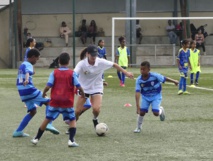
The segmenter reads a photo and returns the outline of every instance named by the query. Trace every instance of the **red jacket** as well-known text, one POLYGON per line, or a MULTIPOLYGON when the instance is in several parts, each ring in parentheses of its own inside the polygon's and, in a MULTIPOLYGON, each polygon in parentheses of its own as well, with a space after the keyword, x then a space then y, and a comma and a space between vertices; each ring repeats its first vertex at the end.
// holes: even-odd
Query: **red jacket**
POLYGON ((73 107, 74 101, 74 94, 73 75, 73 71, 69 69, 70 70, 61 70, 55 69, 54 72, 54 84, 51 90, 51 95, 50 106, 54 107, 58 107, 63 108, 73 107))

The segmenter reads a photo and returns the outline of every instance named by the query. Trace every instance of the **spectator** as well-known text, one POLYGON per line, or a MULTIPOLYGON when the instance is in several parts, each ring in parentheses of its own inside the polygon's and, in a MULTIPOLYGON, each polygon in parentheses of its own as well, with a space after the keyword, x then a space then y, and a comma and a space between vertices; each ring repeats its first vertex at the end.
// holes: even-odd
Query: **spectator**
POLYGON ((141 27, 139 23, 139 20, 136 20, 136 36, 139 41, 138 43, 141 44, 142 38, 142 32, 141 27))
POLYGON ((80 33, 81 36, 80 37, 83 45, 84 44, 85 44, 87 40, 87 29, 88 31, 86 24, 86 20, 84 19, 83 18, 81 26, 79 27, 79 31, 81 34, 80 33))
POLYGON ((166 28, 167 33, 170 40, 170 44, 176 44, 177 38, 177 36, 175 32, 175 27, 172 23, 171 20, 168 20, 168 26, 166 28))
POLYGON ((202 31, 203 30, 199 29, 197 34, 195 36, 196 46, 197 48, 202 47, 203 51, 203 54, 206 55, 205 48, 205 43, 204 45, 205 40, 204 39, 204 34, 203 36, 202 31))
POLYGON ((182 39, 182 33, 183 29, 182 22, 180 22, 180 23, 176 25, 176 34, 179 38, 179 41, 183 40, 182 39))
POLYGON ((63 38, 64 36, 65 40, 66 46, 68 46, 68 41, 69 35, 71 32, 71 31, 67 25, 66 22, 63 21, 61 24, 60 31, 60 37, 63 38))
POLYGON ((93 20, 92 20, 89 27, 88 28, 88 35, 87 35, 90 39, 92 36, 92 43, 95 44, 95 40, 97 33, 97 29, 96 22, 93 20))

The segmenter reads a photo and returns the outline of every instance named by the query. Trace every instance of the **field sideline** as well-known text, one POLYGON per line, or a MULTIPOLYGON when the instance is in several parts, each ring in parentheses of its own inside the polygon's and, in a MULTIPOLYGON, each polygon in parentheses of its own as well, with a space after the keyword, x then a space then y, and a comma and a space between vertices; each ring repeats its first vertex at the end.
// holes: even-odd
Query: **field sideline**
MULTIPOLYGON (((213 161, 213 144, 212 129, 213 119, 212 115, 213 111, 213 101, 212 97, 213 93, 213 72, 212 67, 202 67, 202 71, 199 82, 199 88, 186 88, 192 95, 177 95, 177 87, 168 83, 162 85, 162 89, 163 98, 162 105, 165 109, 166 115, 166 120, 162 122, 150 112, 145 117, 143 124, 143 129, 141 133, 137 134, 132 133, 136 126, 136 111, 134 93, 135 80, 126 79, 126 87, 123 88, 119 86, 119 82, 115 70, 111 69, 105 72, 105 79, 110 85, 104 89, 103 104, 99 118, 100 122, 104 122, 108 125, 110 130, 106 137, 99 137, 95 134, 92 121, 92 111, 90 110, 83 114, 77 124, 76 142, 81 146, 77 148, 67 148, 68 136, 64 133, 67 129, 67 125, 63 123, 61 115, 53 124, 61 133, 60 135, 54 135, 46 131, 36 147, 30 143, 31 138, 36 134, 39 127, 44 118, 44 114, 45 110, 44 106, 38 109, 36 116, 30 122, 25 130, 31 136, 27 138, 13 138, 12 134, 26 113, 24 106, 20 99, 15 85, 17 70, 11 69, 0 69, 0 97, 1 103, 0 112, 1 116, 0 127, 0 161, 57 161, 61 160, 68 161, 72 160, 75 161, 147 161, 213 161), (124 107, 124 103, 130 103, 133 107, 124 107), (114 78, 107 78, 110 74, 114 78)), ((33 79, 35 86, 41 90, 45 87, 49 74, 53 69, 47 69, 35 68, 36 73, 33 79)), ((160 73, 166 76, 179 80, 179 74, 176 67, 160 68, 155 67, 151 71, 160 73)), ((129 68, 128 70, 134 73, 135 79, 139 74, 139 68, 129 68)))

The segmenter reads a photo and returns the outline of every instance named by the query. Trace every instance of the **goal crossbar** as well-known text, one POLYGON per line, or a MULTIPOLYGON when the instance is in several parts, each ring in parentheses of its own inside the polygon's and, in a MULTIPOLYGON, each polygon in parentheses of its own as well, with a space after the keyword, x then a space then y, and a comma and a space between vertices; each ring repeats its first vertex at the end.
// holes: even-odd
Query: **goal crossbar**
POLYGON ((112 17, 112 61, 114 62, 115 53, 114 53, 115 48, 114 43, 115 45, 115 20, 208 20, 213 19, 213 17, 112 17))

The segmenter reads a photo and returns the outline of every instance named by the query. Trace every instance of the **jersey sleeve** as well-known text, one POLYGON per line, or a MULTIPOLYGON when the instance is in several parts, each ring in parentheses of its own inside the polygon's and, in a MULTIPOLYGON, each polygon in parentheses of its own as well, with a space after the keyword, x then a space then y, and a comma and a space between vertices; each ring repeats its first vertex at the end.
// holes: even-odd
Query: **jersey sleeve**
POLYGON ((136 80, 135 87, 135 92, 140 92, 141 91, 141 87, 139 81, 140 77, 139 76, 136 80))
POLYGON ((54 71, 50 73, 47 84, 46 85, 50 87, 52 87, 54 83, 54 71))
POLYGON ((156 77, 158 81, 164 83, 166 81, 166 77, 160 74, 156 73, 155 72, 155 77, 156 77))
POLYGON ((100 61, 101 61, 102 70, 106 70, 112 67, 113 67, 113 65, 114 63, 105 59, 101 59, 100 61))
POLYGON ((81 72, 81 67, 82 61, 80 61, 76 66, 74 70, 75 73, 78 74, 81 72))
POLYGON ((127 48, 126 47, 127 56, 130 56, 130 50, 127 48))
POLYGON ((181 48, 178 52, 177 57, 176 59, 180 60, 180 56, 181 48))
POLYGON ((73 72, 73 85, 77 87, 80 87, 81 86, 78 80, 78 74, 75 72, 73 72))

